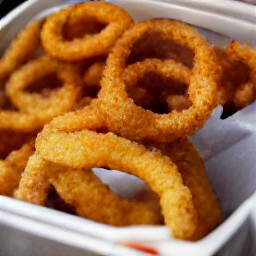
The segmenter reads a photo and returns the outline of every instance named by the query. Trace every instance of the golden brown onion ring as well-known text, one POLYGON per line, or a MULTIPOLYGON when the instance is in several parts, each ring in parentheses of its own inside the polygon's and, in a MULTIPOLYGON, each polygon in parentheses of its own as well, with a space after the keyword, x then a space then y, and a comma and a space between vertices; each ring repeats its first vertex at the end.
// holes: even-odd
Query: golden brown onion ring
POLYGON ((32 61, 23 66, 13 74, 7 84, 7 92, 13 103, 17 106, 18 110, 0 110, 0 129, 8 129, 13 131, 26 132, 30 132, 39 131, 45 123, 49 122, 54 117, 74 109, 76 107, 77 101, 80 96, 81 86, 81 79, 76 67, 65 63, 60 63, 45 56, 32 61), (26 87, 30 85, 31 82, 35 82, 43 78, 50 73, 55 73, 62 83, 62 87, 52 91, 47 97, 38 93, 25 92, 26 87))
POLYGON ((196 30, 189 26, 178 21, 168 20, 152 20, 138 23, 128 30, 117 43, 109 55, 101 83, 102 88, 98 96, 98 104, 110 130, 124 137, 135 140, 151 140, 165 142, 173 141, 177 139, 186 137, 192 134, 206 122, 217 102, 217 88, 215 80, 217 69, 214 52, 207 42, 196 30), (131 50, 132 45, 147 31, 155 31, 161 34, 165 38, 170 37, 178 43, 187 46, 193 50, 195 54, 194 59, 194 64, 187 93, 192 104, 189 108, 180 112, 174 110, 167 114, 157 114, 135 105, 132 99, 128 97, 122 77, 125 68, 125 64, 131 50))
POLYGON ((12 151, 4 160, 0 160, 0 195, 12 196, 14 192, 14 190, 18 187, 21 177, 21 175, 25 168, 29 158, 34 152, 34 142, 31 142, 24 145, 19 149, 15 151, 12 151))
POLYGON ((252 83, 249 82, 250 78, 250 69, 247 63, 237 56, 228 52, 228 48, 214 47, 218 62, 221 68, 221 70, 218 75, 218 94, 219 102, 223 107, 223 118, 231 115, 240 109, 248 103, 246 99, 250 98, 253 94, 251 91, 252 83), (243 100, 245 104, 240 104, 243 100))
POLYGON ((178 111, 189 108, 191 104, 188 99, 187 95, 184 94, 184 88, 177 88, 177 84, 174 84, 174 81, 188 85, 190 80, 191 73, 190 69, 180 63, 173 60, 145 59, 145 60, 129 65, 124 71, 122 76, 125 83, 126 90, 129 96, 133 99, 136 104, 144 108, 151 109, 157 109, 157 107, 151 105, 158 104, 157 97, 162 98, 161 100, 165 102, 165 104, 170 111, 174 109, 178 111), (150 81, 150 77, 153 74, 157 74, 160 78, 164 77, 168 82, 165 86, 166 88, 157 88, 157 84, 150 84, 152 83, 156 83, 156 81, 150 81), (141 80, 144 76, 147 81, 144 87, 138 87, 137 82, 141 80), (150 92, 150 88, 156 87, 155 92, 150 92))
POLYGON ((239 58, 243 62, 247 64, 250 69, 249 74, 249 81, 239 86, 236 90, 234 98, 234 101, 237 108, 240 109, 244 107, 253 102, 256 98, 256 49, 251 47, 248 45, 242 45, 235 41, 233 41, 228 47, 227 49, 228 53, 239 58))
MULTIPOLYGON (((69 110, 72 110, 79 96, 81 88, 81 81, 78 72, 74 66, 56 61, 53 60, 45 56, 44 56, 32 61, 31 61, 12 74, 12 75, 6 86, 7 95, 8 95, 14 105, 21 111, 27 113, 36 113, 40 115, 44 114, 50 116, 55 116, 64 113, 69 110), (53 73, 57 75, 58 79, 62 82, 62 86, 51 91, 50 91, 46 97, 43 93, 33 93, 26 91, 27 87, 31 84, 42 79, 48 75, 53 73)), ((46 86, 47 88, 47 81, 46 86)))
POLYGON ((37 48, 39 44, 40 38, 40 34, 42 22, 40 21, 36 21, 26 26, 17 36, 12 42, 10 46, 4 54, 0 61, 0 84, 6 80, 15 69, 16 69, 28 60, 29 60, 37 48))
POLYGON ((166 101, 168 105, 169 110, 172 111, 172 110, 181 111, 185 109, 188 109, 191 105, 191 103, 186 96, 187 95, 171 95, 166 98, 166 101))
POLYGON ((184 183, 190 190, 192 194, 193 202, 198 213, 199 223, 197 230, 194 237, 194 241, 202 238, 215 228, 223 219, 223 214, 220 206, 218 201, 213 192, 204 169, 204 165, 203 161, 194 146, 186 139, 183 140, 179 140, 172 143, 166 144, 156 144, 155 146, 163 153, 170 157, 171 161, 173 161, 178 167, 178 169, 181 174, 184 183))
POLYGON ((24 173, 18 189, 15 194, 15 198, 43 206, 47 197, 47 192, 51 183, 53 185, 60 196, 69 206, 73 207, 78 215, 87 218, 104 223, 119 226, 142 224, 157 224, 161 223, 162 219, 160 212, 156 210, 158 207, 152 208, 152 204, 126 200, 116 195, 90 170, 63 166, 42 160, 38 154, 34 154, 30 159, 24 173))
POLYGON ((173 60, 168 60, 150 59, 146 59, 144 60, 130 65, 124 70, 123 74, 123 78, 126 82, 126 86, 130 87, 134 86, 134 82, 145 75, 148 71, 148 73, 153 72, 160 73, 162 76, 166 76, 168 78, 172 78, 181 82, 189 83, 190 79, 191 72, 190 69, 185 66, 184 65, 173 60))
POLYGON ((86 2, 71 6, 70 6, 48 17, 43 27, 41 36, 42 38, 42 43, 44 48, 48 54, 56 58, 69 61, 82 59, 107 54, 113 46, 117 40, 132 23, 131 17, 123 10, 117 6, 109 3, 98 2, 86 2), (68 20, 70 15, 83 20, 85 16, 93 17, 96 21, 108 25, 98 34, 85 34, 83 38, 76 38, 70 41, 64 40, 62 34, 64 25, 68 20))
POLYGON ((83 88, 84 94, 81 100, 78 101, 77 106, 76 108, 79 109, 84 107, 90 104, 94 98, 96 98, 100 89, 100 82, 102 75, 103 70, 105 65, 105 61, 100 60, 95 62, 87 68, 82 77, 83 83, 84 81, 83 88))
POLYGON ((88 87, 100 87, 100 82, 105 65, 105 62, 101 61, 100 61, 92 64, 86 71, 83 76, 83 80, 87 88, 88 87))
POLYGON ((38 154, 48 161, 73 168, 84 168, 89 169, 93 167, 106 167, 113 169, 120 170, 139 177, 146 182, 149 186, 160 198, 160 203, 166 224, 175 238, 192 239, 197 225, 197 217, 195 209, 192 202, 192 197, 189 189, 183 185, 182 179, 177 169, 176 165, 171 162, 169 158, 164 156, 158 151, 152 152, 148 150, 143 146, 110 133, 105 134, 94 131, 102 131, 102 124, 98 120, 98 116, 94 114, 94 109, 88 109, 87 115, 84 115, 84 124, 88 130, 77 131, 68 133, 65 127, 59 128, 57 123, 65 122, 66 117, 71 115, 70 113, 57 118, 51 123, 45 126, 43 132, 39 134, 37 138, 36 147, 38 154))
POLYGON ((0 129, 11 130, 9 131, 19 132, 23 132, 28 133, 33 132, 37 132, 42 129, 43 125, 48 122, 52 119, 52 117, 48 117, 47 119, 43 118, 39 118, 38 116, 26 113, 22 113, 17 111, 6 111, 0 110, 0 129))

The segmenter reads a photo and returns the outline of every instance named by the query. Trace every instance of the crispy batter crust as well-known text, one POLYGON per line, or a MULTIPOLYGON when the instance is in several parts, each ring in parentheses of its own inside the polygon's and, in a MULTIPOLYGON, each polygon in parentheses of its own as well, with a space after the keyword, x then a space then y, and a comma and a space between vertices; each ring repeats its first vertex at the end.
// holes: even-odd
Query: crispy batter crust
POLYGON ((42 30, 42 43, 44 48, 49 55, 56 58, 69 61, 92 57, 107 54, 113 46, 118 38, 122 35, 126 28, 132 24, 132 19, 126 12, 117 6, 109 3, 85 2, 65 8, 47 18, 42 30), (63 28, 70 15, 75 16, 79 19, 83 18, 83 16, 87 16, 92 17, 96 20, 107 25, 99 34, 91 35, 85 34, 83 38, 76 38, 70 41, 64 40, 62 34, 63 28))
POLYGON ((53 117, 74 109, 80 94, 81 86, 81 80, 77 70, 74 66, 56 61, 44 56, 42 57, 31 61, 13 73, 6 86, 8 95, 14 104, 17 106, 18 110, 0 110, 0 129, 8 129, 13 131, 26 132, 33 132, 38 131, 42 128, 44 124, 52 120, 53 117), (45 97, 43 94, 26 92, 25 89, 31 82, 43 79, 45 75, 50 73, 56 73, 59 78, 63 83, 62 87, 50 93, 49 97, 45 97))
POLYGON ((112 192, 91 170, 87 169, 75 168, 64 166, 46 161, 41 159, 40 155, 36 154, 31 158, 23 175, 19 188, 16 192, 15 197, 18 199, 27 201, 35 204, 44 205, 47 196, 47 192, 51 183, 54 186, 58 193, 64 201, 75 209, 78 215, 97 221, 104 223, 118 226, 122 226, 140 224, 160 224, 163 220, 156 201, 154 203, 130 201, 122 198, 112 192))
POLYGON ((151 152, 141 145, 110 133, 105 134, 94 132, 102 129, 102 123, 98 121, 97 116, 93 115, 93 109, 84 116, 84 121, 88 116, 88 122, 84 122, 87 127, 80 131, 70 132, 66 132, 65 127, 59 128, 57 123, 61 123, 61 119, 65 124, 65 120, 68 114, 57 118, 58 122, 54 122, 47 125, 37 138, 36 147, 38 154, 48 161, 58 164, 75 168, 84 168, 89 169, 93 167, 100 167, 104 166, 113 169, 124 171, 140 178, 146 182, 149 186, 160 198, 160 203, 165 222, 169 226, 170 230, 174 237, 185 239, 192 239, 197 225, 197 215, 192 200, 192 196, 189 189, 183 185, 182 179, 176 167, 168 157, 164 156, 158 151, 151 152), (97 127, 97 121, 99 122, 97 127))
POLYGON ((166 142, 174 141, 178 138, 183 138, 192 134, 203 125, 210 115, 217 102, 217 86, 215 81, 217 68, 214 52, 205 39, 191 27, 181 22, 170 20, 160 19, 150 21, 140 22, 136 24, 130 29, 125 32, 123 36, 117 43, 108 57, 106 66, 101 83, 102 87, 98 97, 98 104, 110 130, 120 135, 133 140, 148 140, 166 142), (173 39, 178 43, 187 46, 195 52, 194 65, 188 87, 188 95, 192 105, 181 112, 175 110, 167 114, 157 114, 135 105, 132 99, 128 97, 122 77, 126 61, 129 56, 133 44, 145 33, 150 30, 158 32, 165 38, 169 37, 173 39))
POLYGON ((28 60, 29 60, 39 45, 40 37, 41 26, 42 22, 40 21, 36 21, 26 26, 17 36, 12 42, 10 46, 4 54, 0 61, 0 84, 11 75, 11 73, 28 60))
POLYGON ((192 194, 193 202, 198 213, 198 219, 199 224, 197 230, 193 239, 197 240, 202 238, 213 230, 223 219, 223 213, 221 209, 220 205, 217 199, 214 194, 204 169, 204 165, 203 161, 197 151, 191 143, 186 139, 182 140, 179 140, 175 142, 167 144, 160 144, 154 145, 159 149, 165 154, 177 165, 182 177, 184 183, 190 190, 192 194))
POLYGON ((249 80, 238 87, 235 93, 234 100, 237 109, 240 109, 244 107, 253 102, 256 98, 256 49, 251 47, 248 45, 242 45, 235 41, 233 41, 229 46, 227 50, 231 55, 237 57, 243 62, 248 65, 249 69, 250 69, 249 74, 249 80))
POLYGON ((25 168, 29 158, 34 152, 34 142, 30 142, 30 143, 25 144, 19 149, 15 151, 13 151, 8 155, 6 159, 2 160, 0 160, 0 195, 12 196, 14 191, 18 186, 21 178, 21 175, 25 168))

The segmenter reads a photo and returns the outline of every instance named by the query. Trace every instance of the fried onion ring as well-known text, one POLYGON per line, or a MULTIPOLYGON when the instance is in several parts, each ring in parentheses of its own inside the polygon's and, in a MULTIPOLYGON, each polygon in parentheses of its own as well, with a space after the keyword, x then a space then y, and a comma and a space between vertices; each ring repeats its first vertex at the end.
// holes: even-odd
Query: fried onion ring
POLYGON ((190 79, 191 73, 190 69, 181 64, 173 60, 145 59, 145 60, 129 65, 124 71, 122 76, 125 83, 127 94, 132 98, 136 104, 148 109, 152 110, 162 108, 158 105, 166 105, 167 109, 180 111, 187 108, 191 105, 187 97, 184 93, 184 86, 181 86, 181 82, 188 86, 190 79), (156 87, 159 85, 156 81, 151 81, 149 77, 153 74, 157 74, 161 78, 163 77, 169 82, 164 84, 168 88, 164 88, 164 90, 159 92, 160 88, 156 87), (146 77, 146 82, 145 87, 137 87, 137 83, 142 77, 146 77), (149 89, 154 88, 155 86, 158 90, 158 92, 153 91, 153 96, 149 89), (157 102, 157 95, 164 102, 157 102))
POLYGON ((78 168, 71 168, 42 160, 38 154, 34 154, 30 159, 25 171, 18 190, 16 191, 15 196, 18 199, 23 200, 40 205, 44 205, 50 184, 52 184, 62 199, 69 205, 74 208, 79 216, 85 217, 100 222, 117 226, 122 226, 138 224, 159 224, 162 220, 161 214, 150 206, 148 203, 129 201, 116 195, 104 184, 101 181, 90 169, 86 170, 78 168), (39 183, 41 187, 37 187, 39 183))
POLYGON ((38 116, 26 113, 22 113, 17 111, 4 111, 0 110, 0 128, 12 131, 19 132, 29 132, 27 133, 33 132, 37 132, 42 129, 43 125, 52 119, 52 117, 48 117, 47 119, 43 118, 39 118, 38 116))
POLYGON ((135 24, 132 28, 125 32, 123 36, 116 44, 109 55, 106 66, 103 73, 103 77, 101 81, 101 90, 98 96, 98 104, 110 130, 120 135, 133 140, 149 140, 167 142, 186 137, 192 134, 206 122, 217 102, 217 87, 215 79, 217 70, 217 66, 213 49, 209 46, 207 42, 196 30, 189 26, 178 21, 168 20, 152 20, 135 24), (122 77, 125 68, 125 64, 131 50, 132 45, 145 33, 150 30, 158 32, 165 38, 170 37, 180 44, 185 45, 192 49, 195 53, 194 62, 187 93, 192 104, 191 107, 180 112, 174 110, 170 113, 161 115, 146 110, 134 104, 133 100, 128 97, 122 77))
POLYGON ((238 57, 242 61, 247 64, 250 69, 249 74, 250 77, 248 82, 241 85, 237 89, 235 93, 234 100, 235 104, 238 109, 240 109, 244 107, 253 102, 256 98, 256 49, 253 48, 248 45, 242 45, 235 41, 234 41, 227 47, 227 52, 234 56, 238 57))
POLYGON ((223 214, 220 206, 218 201, 213 192, 204 169, 204 164, 200 156, 195 148, 187 139, 183 139, 172 143, 166 144, 155 144, 156 148, 160 149, 162 153, 166 154, 178 167, 185 185, 190 189, 193 198, 193 202, 198 213, 199 224, 196 232, 194 237, 194 241, 200 239, 206 235, 214 229, 223 219, 223 214))
POLYGON ((29 158, 34 152, 34 142, 31 142, 24 145, 19 149, 15 151, 13 151, 8 155, 6 159, 2 160, 0 160, 0 195, 12 196, 14 191, 18 186, 21 178, 21 175, 25 168, 29 158))
POLYGON ((88 87, 98 87, 100 86, 100 82, 105 65, 105 62, 101 61, 93 63, 93 64, 88 68, 83 76, 83 80, 87 88, 88 87))
POLYGON ((87 114, 83 116, 84 124, 88 130, 85 130, 68 133, 63 126, 63 132, 57 124, 65 121, 67 115, 70 117, 71 113, 55 118, 58 120, 46 125, 44 129, 37 137, 36 147, 38 154, 48 161, 73 168, 84 168, 89 169, 95 167, 106 167, 113 169, 120 170, 139 177, 160 197, 160 203, 165 222, 175 238, 192 239, 197 225, 197 216, 189 189, 183 185, 182 179, 177 169, 176 165, 171 162, 169 158, 164 156, 159 152, 151 152, 141 145, 110 133, 105 134, 94 132, 102 130, 102 124, 98 121, 98 117, 94 113, 94 109, 88 109, 87 114), (58 142, 58 147, 55 146, 58 142))
POLYGON ((97 2, 85 2, 65 8, 54 14, 48 17, 43 27, 41 37, 43 46, 47 53, 51 56, 59 59, 71 61, 107 54, 114 45, 116 41, 132 23, 132 20, 128 13, 119 7, 109 3, 97 2), (64 40, 62 35, 63 27, 68 20, 70 15, 75 16, 78 20, 81 19, 83 20, 85 16, 93 17, 96 21, 108 25, 98 34, 85 34, 83 38, 76 38, 70 41, 64 40))
POLYGON ((44 124, 52 120, 53 117, 74 109, 80 95, 81 85, 81 79, 77 70, 74 66, 64 63, 60 63, 45 56, 32 61, 23 66, 12 75, 6 86, 7 88, 7 92, 13 103, 17 106, 18 110, 0 110, 0 129, 8 129, 13 131, 26 132, 33 132, 38 131, 42 128, 44 124), (31 82, 35 82, 44 78, 45 75, 50 73, 58 74, 56 75, 64 85, 62 87, 49 93, 48 97, 42 94, 26 92, 25 89, 31 82))
POLYGON ((28 25, 24 28, 12 42, 10 46, 3 56, 0 61, 0 85, 10 76, 10 74, 14 71, 20 66, 28 60, 29 60, 37 48, 39 44, 40 38, 40 34, 42 22, 41 21, 37 21, 28 25))
POLYGON ((221 72, 218 75, 218 94, 219 102, 223 107, 222 119, 233 114, 240 109, 243 104, 239 104, 239 103, 248 91, 250 90, 246 89, 252 85, 252 83, 247 83, 250 79, 250 69, 246 63, 246 62, 242 61, 239 57, 229 53, 227 49, 229 48, 214 47, 218 62, 221 68, 221 72), (241 92, 244 96, 238 97, 241 92))
POLYGON ((77 109, 82 108, 90 104, 94 98, 96 98, 100 89, 100 82, 102 75, 103 70, 105 66, 105 61, 99 60, 92 64, 84 73, 82 79, 84 83, 83 88, 83 89, 85 96, 79 101, 77 105, 77 109))
POLYGON ((188 109, 191 105, 191 103, 186 96, 187 95, 169 95, 171 96, 167 96, 166 101, 168 105, 170 111, 174 110, 179 111, 183 111, 181 110, 188 109))
POLYGON ((73 109, 78 98, 81 88, 81 81, 79 77, 78 72, 74 66, 49 59, 46 55, 42 57, 32 61, 23 66, 12 75, 6 86, 6 91, 13 104, 22 112, 31 113, 36 113, 40 115, 44 114, 50 116, 55 116, 66 112, 73 109), (33 82, 43 79, 45 75, 55 73, 62 83, 62 87, 51 91, 46 97, 44 94, 27 92, 25 89, 33 82))
POLYGON ((65 40, 71 41, 76 38, 81 38, 86 34, 95 34, 100 33, 100 31, 106 27, 106 24, 101 23, 96 20, 91 16, 87 16, 81 15, 78 18, 78 15, 72 15, 72 12, 69 16, 67 21, 64 26, 63 36, 65 40))

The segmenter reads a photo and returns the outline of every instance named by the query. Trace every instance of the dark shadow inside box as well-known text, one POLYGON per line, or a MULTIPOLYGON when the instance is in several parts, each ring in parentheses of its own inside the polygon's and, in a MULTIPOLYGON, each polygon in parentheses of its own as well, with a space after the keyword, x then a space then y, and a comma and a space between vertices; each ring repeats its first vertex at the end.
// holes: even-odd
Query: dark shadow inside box
POLYGON ((13 1, 7 0, 0 0, 0 18, 2 18, 4 16, 13 9, 20 4, 28 0, 11 0, 13 1))

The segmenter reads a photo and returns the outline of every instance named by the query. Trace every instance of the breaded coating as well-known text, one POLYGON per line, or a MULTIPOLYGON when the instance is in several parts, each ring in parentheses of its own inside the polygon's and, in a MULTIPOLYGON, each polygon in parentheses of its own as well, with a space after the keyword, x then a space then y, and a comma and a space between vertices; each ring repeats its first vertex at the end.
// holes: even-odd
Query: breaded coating
POLYGON ((249 80, 238 87, 235 94, 235 98, 234 101, 238 109, 240 109, 244 107, 252 102, 256 99, 256 49, 247 45, 242 45, 235 41, 233 41, 229 46, 227 50, 229 54, 238 58, 247 65, 248 65, 249 69, 249 80))
POLYGON ((29 158, 34 152, 34 142, 31 142, 24 145, 19 149, 10 153, 5 160, 0 160, 0 195, 12 196, 15 190, 18 186, 21 178, 21 176, 27 164, 29 158))
POLYGON ((101 82, 101 89, 98 95, 98 105, 110 131, 129 139, 137 141, 148 141, 169 142, 174 141, 179 138, 184 138, 191 135, 204 124, 211 114, 217 103, 217 85, 216 80, 218 69, 216 58, 213 48, 209 45, 205 38, 198 33, 195 29, 182 22, 165 19, 150 20, 152 21, 139 22, 126 31, 113 48, 108 58, 101 82), (133 45, 148 31, 158 32, 164 39, 172 38, 177 44, 184 45, 194 51, 194 62, 187 91, 188 97, 191 103, 190 107, 180 112, 174 110, 166 114, 159 114, 148 110, 136 105, 126 92, 122 75, 126 67, 126 62, 131 52, 133 45))
POLYGON ((37 153, 34 153, 29 159, 29 160, 24 171, 17 190, 15 192, 14 197, 21 200, 39 205, 44 205, 45 201, 47 197, 47 194, 50 184, 48 180, 48 176, 46 175, 45 162, 37 153))
POLYGON ((40 40, 40 34, 42 22, 40 21, 36 21, 26 26, 17 36, 12 42, 10 46, 4 54, 0 61, 0 84, 8 78, 11 74, 14 71, 28 60, 29 60, 36 50, 39 44, 40 40))
MULTIPOLYGON (((45 160, 65 166, 76 168, 84 168, 89 169, 93 167, 107 167, 111 169, 120 170, 136 176, 142 179, 160 198, 160 203, 165 222, 175 238, 192 239, 195 233, 197 225, 197 213, 192 201, 192 196, 188 187, 184 186, 181 176, 175 164, 167 157, 163 155, 158 151, 151 152, 143 146, 113 134, 114 133, 98 133, 94 131, 101 130, 101 123, 99 120, 99 127, 95 127, 97 120, 96 115, 94 122, 87 122, 87 130, 71 132, 61 131, 55 122, 56 127, 50 124, 45 126, 44 130, 38 135, 36 142, 36 148, 39 155, 45 160)), ((90 121, 94 117, 89 113, 83 117, 86 120, 87 115, 90 121)), ((58 117, 58 121, 65 120, 66 116, 58 117)))
POLYGON ((199 223, 198 227, 193 239, 197 240, 202 238, 210 232, 219 224, 220 224, 224 217, 221 207, 212 189, 204 169, 204 165, 203 161, 194 146, 186 139, 182 140, 179 140, 175 142, 167 144, 158 144, 155 146, 165 154, 177 165, 178 169, 181 174, 184 184, 189 188, 192 194, 193 202, 198 213, 199 223))
POLYGON ((162 223, 162 217, 159 210, 158 201, 142 202, 130 201, 122 198, 112 192, 92 171, 79 168, 72 168, 43 160, 38 154, 34 154, 30 159, 26 168, 18 189, 15 194, 15 198, 40 205, 44 205, 47 197, 47 193, 51 183, 62 199, 75 210, 78 215, 84 217, 107 224, 118 226, 134 225, 138 224, 153 225, 162 223))
POLYGON ((70 61, 78 60, 106 54, 108 54, 110 50, 114 45, 116 41, 132 23, 132 19, 126 11, 115 5, 106 2, 84 2, 63 9, 47 17, 45 25, 43 27, 41 36, 44 49, 52 57, 63 60, 70 61), (75 38, 72 40, 65 40, 63 33, 64 28, 68 21, 70 15, 83 22, 86 16, 92 18, 100 23, 106 24, 106 26, 100 33, 94 34, 89 34, 85 33, 82 38, 75 38))

